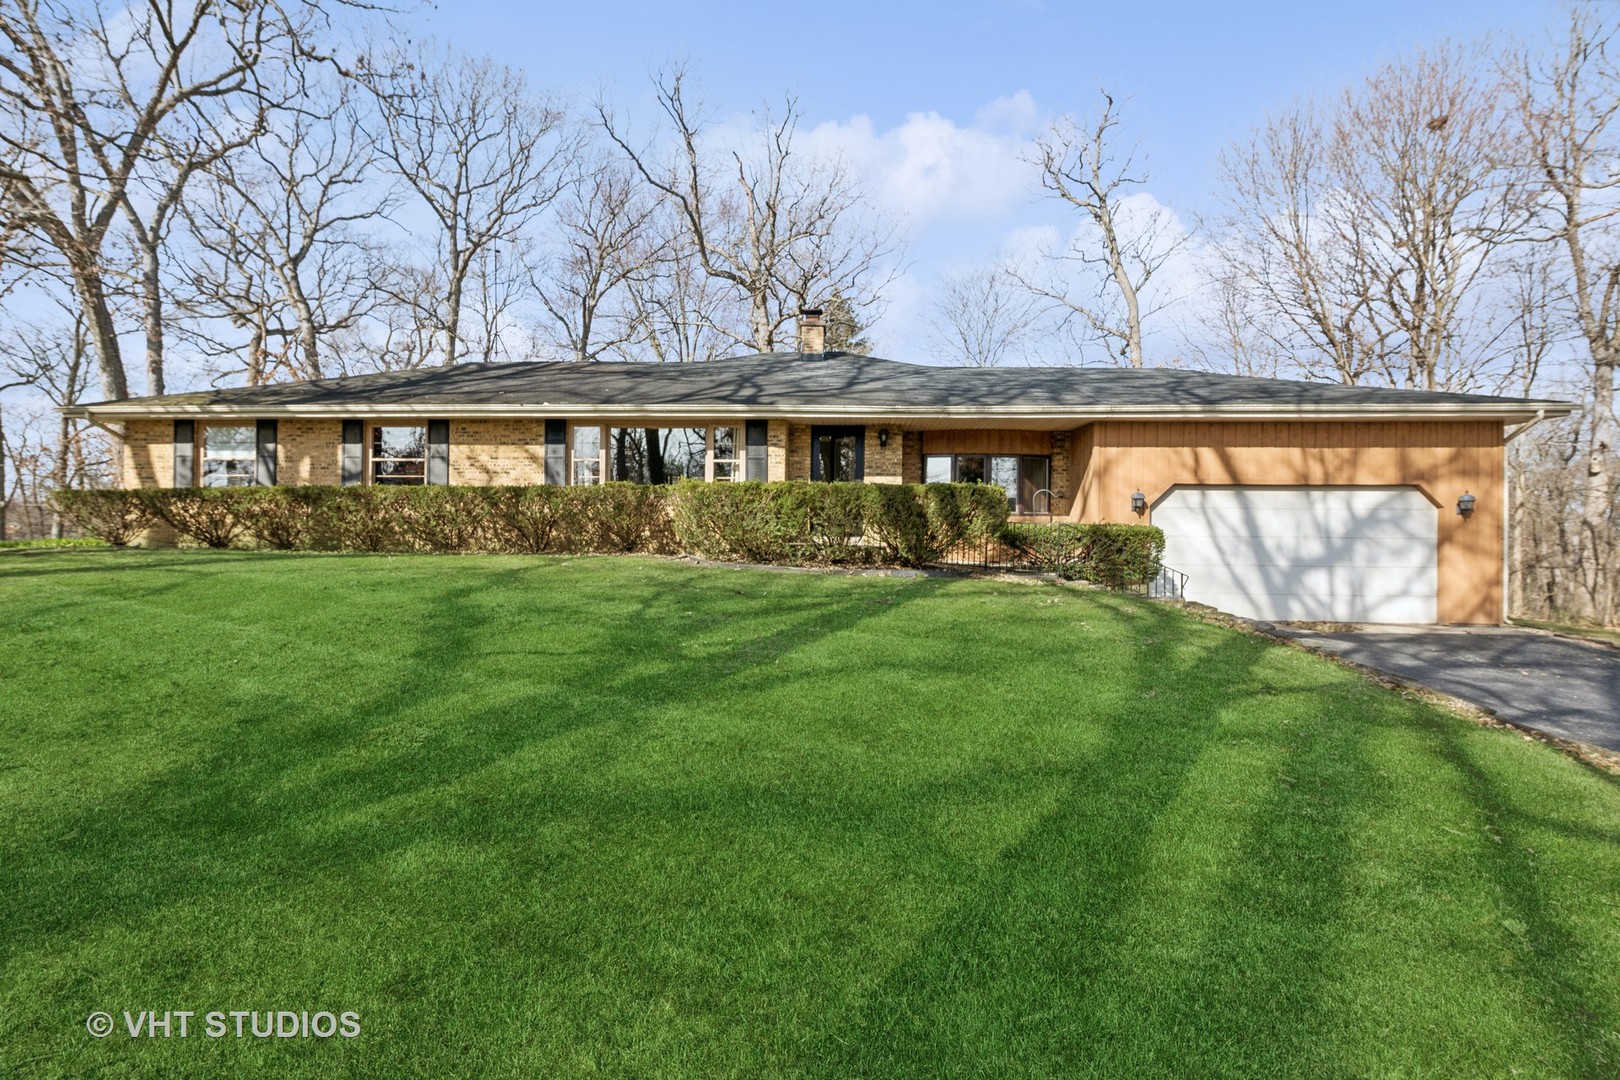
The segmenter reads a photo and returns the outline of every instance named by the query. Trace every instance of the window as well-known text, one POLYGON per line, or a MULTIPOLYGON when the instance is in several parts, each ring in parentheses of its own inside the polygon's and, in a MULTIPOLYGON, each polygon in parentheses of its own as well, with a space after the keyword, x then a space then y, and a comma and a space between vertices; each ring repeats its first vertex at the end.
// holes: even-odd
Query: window
POLYGON ((959 454, 955 455, 929 455, 925 457, 925 480, 929 483, 955 482, 972 483, 992 483, 1007 492, 1009 511, 1023 514, 1050 514, 1050 458, 1043 456, 1026 456, 959 454))
POLYGON ((743 429, 739 427, 691 428, 607 428, 578 426, 573 429, 573 484, 594 484, 602 481, 601 450, 607 448, 607 479, 644 484, 674 483, 682 479, 734 480, 743 478, 743 429))
POLYGON ((251 425, 209 425, 204 428, 203 464, 201 487, 222 487, 251 486, 255 480, 256 442, 256 427, 251 425))
POLYGON ((1026 456, 1018 459, 1020 464, 1015 508, 1019 513, 1048 514, 1052 513, 1050 483, 1050 459, 1046 457, 1026 456))
POLYGON ((420 485, 425 483, 426 428, 418 426, 375 426, 373 430, 371 461, 371 480, 374 485, 420 485))
POLYGON ((609 432, 609 456, 610 478, 615 481, 649 484, 666 482, 663 442, 659 429, 633 428, 611 428, 609 432))
POLYGON ((706 443, 707 431, 703 427, 665 430, 661 435, 665 480, 670 482, 684 478, 701 480, 705 478, 706 443))
POLYGON ((811 430, 812 453, 811 478, 818 481, 863 481, 864 427, 825 427, 813 426, 811 430))
POLYGON ((741 456, 744 444, 742 429, 735 427, 717 427, 712 429, 713 443, 712 457, 713 465, 713 480, 739 480, 743 478, 744 472, 741 456))
POLYGON ((601 482, 601 428, 594 426, 577 426, 573 428, 572 443, 572 455, 573 459, 571 483, 575 485, 593 485, 601 482))

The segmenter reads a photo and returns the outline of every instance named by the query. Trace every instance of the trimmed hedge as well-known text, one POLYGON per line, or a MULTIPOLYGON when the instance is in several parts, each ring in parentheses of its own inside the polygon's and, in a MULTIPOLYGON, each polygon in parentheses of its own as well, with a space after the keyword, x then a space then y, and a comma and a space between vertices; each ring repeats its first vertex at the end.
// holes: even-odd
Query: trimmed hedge
POLYGON ((707 484, 689 480, 672 489, 672 523, 677 550, 710 559, 789 565, 923 565, 937 561, 952 548, 993 538, 1007 522, 1006 496, 1000 489, 978 484, 898 485, 791 481, 707 484))
POLYGON ((216 548, 246 545, 284 550, 341 550, 370 552, 623 553, 687 554, 717 560, 787 565, 926 565, 943 561, 952 553, 998 542, 1023 563, 1064 576, 1117 587, 1140 586, 1158 574, 1165 539, 1160 529, 1136 524, 1009 523, 1003 490, 984 484, 903 485, 796 482, 681 483, 672 487, 613 483, 583 487, 274 487, 61 491, 52 496, 59 511, 82 532, 120 547, 160 520, 192 542, 216 548))
POLYGON ((1085 580, 1117 588, 1140 586, 1152 580, 1160 571, 1165 540, 1162 530, 1155 526, 1131 524, 1092 523, 1021 523, 1007 526, 1001 538, 1022 560, 1039 569, 1055 573, 1067 579, 1085 580))
POLYGON ((51 500, 56 511, 79 531, 114 546, 124 546, 156 522, 152 504, 143 491, 99 490, 61 490, 52 493, 51 500))
POLYGON ((999 489, 981 485, 879 485, 796 482, 707 484, 691 481, 671 487, 613 483, 584 487, 268 487, 75 491, 57 493, 58 506, 81 530, 120 546, 160 520, 191 542, 217 548, 246 545, 284 550, 343 550, 372 552, 683 553, 717 559, 799 565, 920 565, 937 561, 954 547, 994 538, 1006 522, 1005 498, 999 489))

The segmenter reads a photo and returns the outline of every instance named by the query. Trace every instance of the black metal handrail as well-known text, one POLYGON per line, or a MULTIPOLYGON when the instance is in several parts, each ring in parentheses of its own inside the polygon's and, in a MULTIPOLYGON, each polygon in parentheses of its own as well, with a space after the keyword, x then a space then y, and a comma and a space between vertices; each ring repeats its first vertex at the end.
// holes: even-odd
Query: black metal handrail
MULTIPOLYGON (((970 544, 964 544, 945 554, 938 564, 945 568, 963 570, 1018 572, 1053 570, 1057 552, 1043 550, 1042 540, 1046 535, 1045 527, 1039 522, 1010 522, 999 535, 987 537, 970 544)), ((1188 574, 1161 564, 1156 574, 1145 581, 1131 585, 1110 587, 1155 599, 1184 600, 1188 574)))
POLYGON ((1189 576, 1185 573, 1161 564, 1158 574, 1147 583, 1147 594, 1150 598, 1159 599, 1185 600, 1185 587, 1189 576))

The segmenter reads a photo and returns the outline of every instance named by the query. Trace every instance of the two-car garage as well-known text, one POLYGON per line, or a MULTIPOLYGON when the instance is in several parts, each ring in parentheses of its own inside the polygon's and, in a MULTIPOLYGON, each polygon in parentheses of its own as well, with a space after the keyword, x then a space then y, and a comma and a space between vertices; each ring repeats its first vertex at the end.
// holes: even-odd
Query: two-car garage
POLYGON ((1279 486, 1192 486, 1173 486, 1152 509, 1152 520, 1166 535, 1164 564, 1186 574, 1185 598, 1245 617, 1269 620, 1393 623, 1432 623, 1437 621, 1437 537, 1440 509, 1417 487, 1279 486))

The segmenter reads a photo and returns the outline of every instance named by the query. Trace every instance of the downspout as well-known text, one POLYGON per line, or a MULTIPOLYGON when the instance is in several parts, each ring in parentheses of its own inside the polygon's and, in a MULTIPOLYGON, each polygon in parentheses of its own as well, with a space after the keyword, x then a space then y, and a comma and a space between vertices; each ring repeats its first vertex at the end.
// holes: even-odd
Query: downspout
POLYGON ((1512 598, 1511 541, 1512 489, 1510 485, 1508 443, 1546 419, 1546 409, 1538 409, 1534 418, 1505 433, 1504 440, 1503 475, 1502 574, 1503 595, 1502 620, 1504 624, 1509 621, 1512 598))

